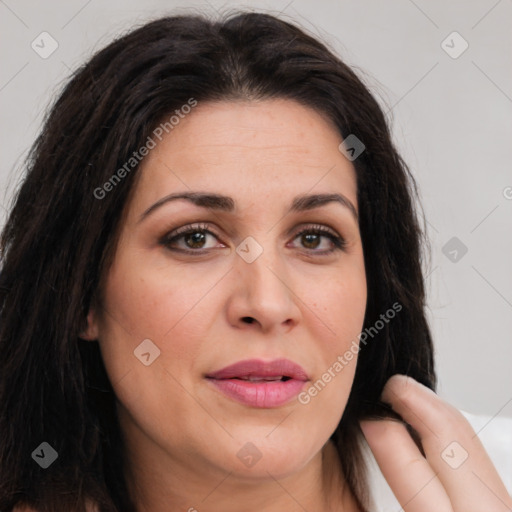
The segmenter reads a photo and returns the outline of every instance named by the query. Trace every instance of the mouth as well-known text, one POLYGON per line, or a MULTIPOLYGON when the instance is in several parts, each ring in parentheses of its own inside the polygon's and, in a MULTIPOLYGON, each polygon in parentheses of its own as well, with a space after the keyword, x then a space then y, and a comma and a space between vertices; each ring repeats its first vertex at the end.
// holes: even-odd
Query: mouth
POLYGON ((254 376, 250 375, 252 376, 233 377, 234 379, 247 381, 256 382, 267 381, 265 382, 286 381, 292 379, 292 377, 286 376, 272 376, 266 377, 258 376, 254 376))
POLYGON ((206 379, 219 391, 227 397, 245 405, 257 408, 273 408, 281 406, 291 401, 303 388, 309 377, 303 368, 297 364, 287 359, 279 359, 268 362, 260 360, 249 360, 241 361, 215 372, 206 375, 206 379))

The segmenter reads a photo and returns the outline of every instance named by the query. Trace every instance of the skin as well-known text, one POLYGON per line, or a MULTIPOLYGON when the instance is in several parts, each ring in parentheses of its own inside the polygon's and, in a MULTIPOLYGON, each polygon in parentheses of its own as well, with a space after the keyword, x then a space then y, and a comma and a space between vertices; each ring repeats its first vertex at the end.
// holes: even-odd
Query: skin
MULTIPOLYGON (((340 136, 335 127, 313 110, 288 100, 267 100, 260 102, 199 103, 144 159, 135 192, 127 205, 113 262, 104 278, 97 303, 90 310, 85 339, 98 340, 108 374, 118 398, 118 413, 128 459, 127 478, 139 511, 164 512, 171 510, 207 512, 302 510, 358 511, 345 482, 334 447, 328 440, 340 420, 352 386, 357 356, 306 406, 295 401, 273 409, 254 408, 225 397, 204 378, 206 374, 243 359, 288 358, 304 367, 313 384, 351 345, 362 328, 367 297, 363 252, 358 224, 349 209, 335 202, 303 213, 286 212, 294 197, 301 194, 341 193, 358 209, 354 166, 339 152, 340 136), (140 220, 143 213, 168 194, 193 191, 212 192, 232 197, 237 205, 233 212, 212 211, 182 200, 166 203, 140 220), (302 226, 325 225, 346 240, 346 249, 320 255, 334 245, 323 235, 313 242, 297 235, 302 226), (177 229, 205 222, 214 233, 199 243, 186 236, 166 247, 160 239, 177 229), (161 354, 146 367, 133 352, 147 338, 159 348, 161 354), (251 235, 264 251, 250 264, 235 251, 251 235), (236 455, 248 441, 262 454, 259 462, 248 468, 236 455), (199 255, 181 253, 176 248, 195 250, 199 255)), ((438 454, 455 438, 470 452, 471 465, 505 503, 508 495, 483 449, 463 416, 415 381, 398 376, 390 380, 383 397, 421 434, 428 458, 423 458, 400 422, 364 422, 363 431, 385 476, 407 512, 458 510, 505 510, 494 495, 483 496, 467 471, 448 471, 438 454), (437 473, 433 484, 425 486, 426 478, 437 473), (479 500, 464 497, 472 491, 479 500)))
POLYGON ((144 161, 139 183, 127 208, 113 264, 105 277, 100 304, 90 313, 88 338, 98 339, 108 374, 119 401, 119 417, 130 460, 130 476, 140 510, 155 512, 172 510, 231 511, 247 509, 247 504, 259 511, 318 509, 319 504, 332 509, 355 510, 348 489, 339 497, 343 482, 329 439, 340 420, 354 379, 355 359, 306 406, 296 401, 273 409, 259 409, 231 400, 210 385, 203 375, 243 359, 289 358, 303 367, 313 383, 346 351, 362 329, 367 297, 363 252, 358 224, 349 209, 335 202, 307 212, 286 214, 293 198, 300 194, 341 193, 357 208, 357 188, 354 168, 338 149, 342 137, 318 113, 293 102, 280 100, 255 103, 200 104, 153 149, 144 161), (230 213, 201 208, 184 200, 167 203, 140 220, 144 211, 170 193, 204 191, 228 195, 236 201, 236 210, 230 213), (180 253, 162 245, 159 239, 179 227, 206 222, 219 237, 209 235, 198 250, 191 239, 182 239, 171 246, 202 252, 199 256, 180 253), (325 254, 334 244, 324 235, 311 242, 296 234, 311 223, 325 226, 346 240, 346 249, 325 254), (162 353, 149 367, 142 364, 132 352, 145 339, 151 339, 162 353), (234 250, 250 235, 263 249, 263 254, 249 264, 234 250), (236 454, 249 441, 263 456, 253 467, 246 467, 236 454), (243 322, 243 317, 253 317, 253 323, 243 322))
POLYGON ((397 413, 419 433, 426 457, 422 455, 406 430, 404 424, 396 421, 365 421, 361 424, 364 434, 382 472, 405 512, 479 512, 483 511, 512 512, 512 499, 473 428, 459 410, 439 398, 434 392, 407 376, 395 375, 386 383, 381 399, 390 404, 397 413))

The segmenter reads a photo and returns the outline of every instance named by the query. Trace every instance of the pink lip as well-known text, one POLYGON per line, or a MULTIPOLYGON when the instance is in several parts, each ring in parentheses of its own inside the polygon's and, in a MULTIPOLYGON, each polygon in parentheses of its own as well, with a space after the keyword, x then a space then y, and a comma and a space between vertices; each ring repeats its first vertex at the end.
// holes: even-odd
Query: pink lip
POLYGON ((280 359, 268 362, 260 360, 244 360, 207 375, 206 378, 218 389, 229 397, 249 406, 261 408, 267 408, 278 407, 288 402, 301 391, 305 383, 309 378, 304 369, 292 361, 285 359, 280 359), (286 377, 286 380, 264 381, 257 381, 241 380, 248 377, 255 378, 286 377))

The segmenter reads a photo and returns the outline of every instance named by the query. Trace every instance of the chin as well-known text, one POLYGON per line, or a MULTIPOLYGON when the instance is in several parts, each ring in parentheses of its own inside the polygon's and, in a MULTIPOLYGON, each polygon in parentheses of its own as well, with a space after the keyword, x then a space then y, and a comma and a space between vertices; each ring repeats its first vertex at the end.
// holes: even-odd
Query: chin
POLYGON ((279 436, 276 430, 266 429, 262 435, 261 431, 256 435, 250 435, 245 428, 245 436, 235 435, 237 440, 227 450, 233 452, 234 458, 229 459, 229 467, 225 470, 232 471, 242 479, 256 480, 267 479, 271 476, 279 480, 287 477, 299 471, 310 462, 313 457, 320 451, 329 438, 329 434, 319 437, 312 437, 312 431, 304 436, 308 429, 302 429, 301 436, 295 436, 289 431, 282 427, 277 427, 282 429, 279 436))
POLYGON ((289 453, 282 456, 267 454, 263 457, 251 467, 245 467, 244 464, 236 464, 234 475, 243 480, 252 481, 256 481, 267 480, 271 478, 278 480, 284 479, 300 471, 311 459, 316 453, 309 454, 305 456, 301 453, 299 456, 299 450, 295 448, 294 453, 289 453))

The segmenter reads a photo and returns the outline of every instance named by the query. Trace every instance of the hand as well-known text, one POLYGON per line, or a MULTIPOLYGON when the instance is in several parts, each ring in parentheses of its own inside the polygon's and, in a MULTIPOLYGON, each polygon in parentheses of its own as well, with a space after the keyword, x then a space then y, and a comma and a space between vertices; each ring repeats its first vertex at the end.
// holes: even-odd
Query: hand
POLYGON ((380 468, 394 494, 405 512, 512 512, 512 500, 478 437, 467 420, 457 409, 443 401, 431 390, 409 377, 402 375, 395 375, 387 382, 381 398, 411 426, 418 432, 425 455, 423 456, 402 422, 394 420, 366 420, 361 422, 361 428, 380 468))

